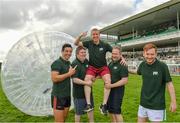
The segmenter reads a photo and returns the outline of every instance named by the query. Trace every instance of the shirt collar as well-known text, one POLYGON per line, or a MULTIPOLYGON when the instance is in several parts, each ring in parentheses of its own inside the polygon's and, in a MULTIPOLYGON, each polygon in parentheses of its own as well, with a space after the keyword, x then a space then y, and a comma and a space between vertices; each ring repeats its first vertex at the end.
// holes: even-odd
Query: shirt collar
POLYGON ((62 57, 58 58, 64 62, 64 63, 69 64, 70 64, 70 61, 67 61, 62 58, 62 57))
POLYGON ((120 63, 120 60, 114 61, 113 60, 111 61, 115 64, 118 63, 120 63))
POLYGON ((152 66, 157 63, 157 58, 155 58, 154 62, 151 64, 149 64, 145 61, 148 66, 152 66))
POLYGON ((84 59, 84 62, 80 61, 76 56, 76 60, 81 63, 84 63, 85 61, 84 59))
POLYGON ((99 44, 95 44, 92 39, 93 45, 98 46, 102 45, 101 44, 101 40, 99 40, 99 44))

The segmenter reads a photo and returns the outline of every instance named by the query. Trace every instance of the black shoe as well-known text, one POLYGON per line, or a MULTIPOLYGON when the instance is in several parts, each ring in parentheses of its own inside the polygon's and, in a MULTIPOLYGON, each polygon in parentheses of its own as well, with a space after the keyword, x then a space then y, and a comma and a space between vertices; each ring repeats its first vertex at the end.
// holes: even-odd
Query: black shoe
POLYGON ((91 104, 87 104, 86 109, 85 107, 84 112, 89 112, 93 110, 94 109, 91 104))
POLYGON ((102 105, 102 103, 99 108, 99 109, 101 113, 101 114, 106 115, 108 114, 107 105, 106 104, 102 105))

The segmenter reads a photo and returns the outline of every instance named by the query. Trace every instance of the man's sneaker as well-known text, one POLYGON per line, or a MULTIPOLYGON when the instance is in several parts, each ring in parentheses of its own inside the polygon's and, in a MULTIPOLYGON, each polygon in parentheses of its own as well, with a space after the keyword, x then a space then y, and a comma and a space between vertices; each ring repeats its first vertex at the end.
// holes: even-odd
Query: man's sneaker
POLYGON ((85 107, 84 112, 89 112, 93 110, 94 109, 91 104, 87 104, 86 109, 85 107))
POLYGON ((99 108, 99 109, 101 113, 101 114, 106 115, 108 114, 107 105, 106 104, 102 105, 102 103, 99 108))

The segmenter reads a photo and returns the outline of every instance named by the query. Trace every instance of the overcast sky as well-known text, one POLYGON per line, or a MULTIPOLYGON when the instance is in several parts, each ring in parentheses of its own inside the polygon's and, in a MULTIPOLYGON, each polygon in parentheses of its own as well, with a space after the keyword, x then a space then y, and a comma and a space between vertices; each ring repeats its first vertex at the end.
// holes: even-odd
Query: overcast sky
POLYGON ((46 30, 50 30, 61 31, 69 34, 75 37, 81 32, 89 30, 93 26, 104 27, 108 25, 128 17, 168 1, 169 0, 0 0, 0 53, 8 51, 12 45, 16 42, 23 36, 33 31, 46 30))

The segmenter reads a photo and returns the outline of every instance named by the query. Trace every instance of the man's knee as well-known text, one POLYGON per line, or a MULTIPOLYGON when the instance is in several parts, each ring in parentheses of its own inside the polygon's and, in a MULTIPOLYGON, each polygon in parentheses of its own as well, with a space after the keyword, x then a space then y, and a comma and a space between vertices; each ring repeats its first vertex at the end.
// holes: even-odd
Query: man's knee
POLYGON ((105 84, 108 83, 112 82, 111 81, 110 74, 105 74, 107 75, 102 76, 102 78, 105 84))
POLYGON ((95 78, 95 77, 90 75, 86 75, 85 77, 85 81, 91 81, 92 82, 95 78))

